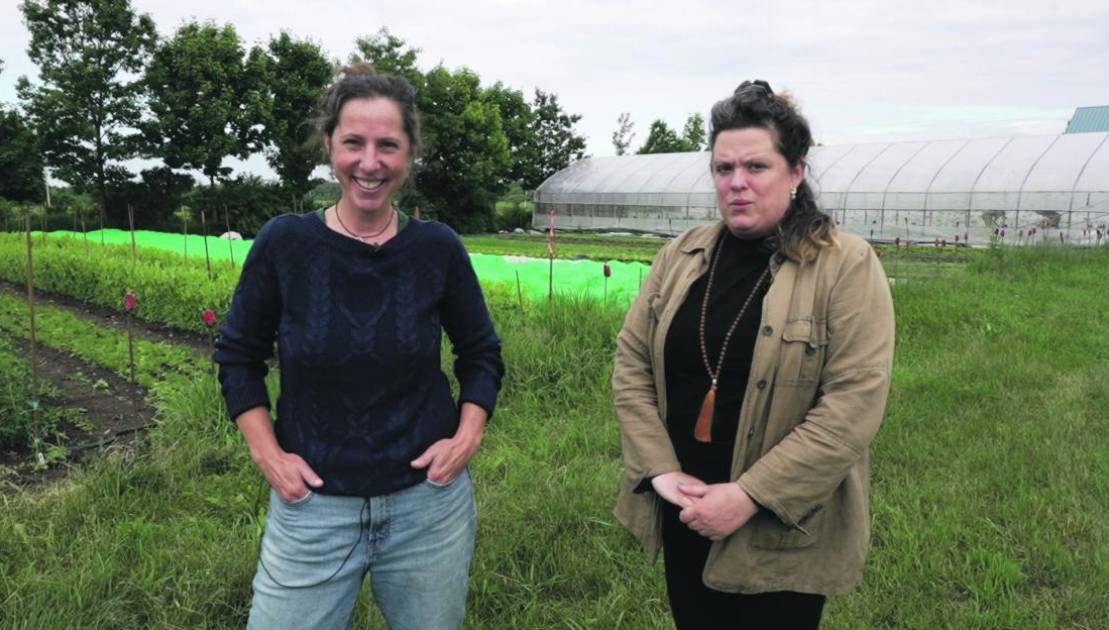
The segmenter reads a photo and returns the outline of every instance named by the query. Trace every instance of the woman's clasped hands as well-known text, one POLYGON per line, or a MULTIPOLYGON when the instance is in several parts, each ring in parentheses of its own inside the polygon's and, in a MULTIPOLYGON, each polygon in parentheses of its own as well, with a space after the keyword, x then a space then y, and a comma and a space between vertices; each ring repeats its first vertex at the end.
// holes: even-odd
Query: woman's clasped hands
POLYGON ((651 481, 654 491, 665 500, 681 508, 680 520, 692 530, 713 541, 722 540, 743 526, 760 509, 738 482, 706 484, 694 476, 681 472, 671 472, 656 476, 651 481))

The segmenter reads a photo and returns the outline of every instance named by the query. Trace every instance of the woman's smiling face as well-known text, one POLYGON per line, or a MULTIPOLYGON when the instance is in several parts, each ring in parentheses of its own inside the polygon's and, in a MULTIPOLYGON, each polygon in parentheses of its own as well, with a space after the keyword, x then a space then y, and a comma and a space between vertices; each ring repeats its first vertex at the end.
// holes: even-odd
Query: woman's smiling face
POLYGON ((759 127, 725 130, 718 134, 713 145, 711 169, 718 198, 718 205, 722 219, 734 236, 748 239, 764 237, 774 232, 791 204, 791 190, 799 186, 804 176, 803 162, 791 168, 786 159, 776 148, 772 131, 759 127))
POLYGON ((390 209, 392 196, 404 183, 409 173, 412 156, 411 144, 405 132, 400 107, 390 98, 354 98, 342 106, 337 124, 331 135, 324 139, 331 165, 342 190, 341 203, 359 211, 372 214, 390 209))

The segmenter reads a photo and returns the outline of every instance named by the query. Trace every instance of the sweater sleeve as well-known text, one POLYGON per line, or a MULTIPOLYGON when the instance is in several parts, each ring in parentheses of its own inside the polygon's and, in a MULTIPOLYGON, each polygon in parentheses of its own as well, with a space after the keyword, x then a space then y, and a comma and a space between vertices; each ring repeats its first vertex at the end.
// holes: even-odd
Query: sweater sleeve
POLYGON ((505 369, 501 354, 501 341, 497 335, 469 256, 460 238, 451 231, 452 244, 445 291, 441 308, 443 326, 452 344, 454 356, 454 374, 460 385, 459 403, 471 402, 485 409, 492 418, 505 369))
POLYGON ((245 411, 260 406, 271 407, 265 381, 268 370, 266 360, 273 356, 274 343, 282 308, 280 289, 270 248, 277 219, 270 221, 260 230, 244 263, 230 309, 215 344, 214 360, 219 366, 219 378, 230 418, 233 422, 245 411))

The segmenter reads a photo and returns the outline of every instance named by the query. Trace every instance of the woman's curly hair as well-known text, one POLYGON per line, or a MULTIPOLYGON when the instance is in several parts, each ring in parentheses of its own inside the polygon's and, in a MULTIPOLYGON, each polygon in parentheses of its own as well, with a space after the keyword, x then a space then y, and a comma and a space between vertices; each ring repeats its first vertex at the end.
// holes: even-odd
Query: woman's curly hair
MULTIPOLYGON (((717 137, 722 131, 750 128, 765 128, 772 136, 776 150, 784 157, 791 168, 803 163, 813 142, 811 131, 807 121, 799 112, 788 94, 775 94, 766 81, 743 81, 731 96, 716 103, 710 112, 710 148, 714 146, 717 137)), ((820 248, 836 245, 836 228, 833 218, 819 209, 809 182, 805 178, 797 188, 796 194, 778 226, 778 231, 768 239, 768 245, 795 261, 802 263, 813 259, 820 248)))

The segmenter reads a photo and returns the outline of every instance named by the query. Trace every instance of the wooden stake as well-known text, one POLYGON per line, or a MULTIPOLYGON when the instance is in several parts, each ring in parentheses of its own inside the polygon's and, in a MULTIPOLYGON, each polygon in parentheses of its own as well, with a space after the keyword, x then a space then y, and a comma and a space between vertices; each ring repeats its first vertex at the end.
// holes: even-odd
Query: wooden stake
POLYGON ((84 245, 86 257, 89 255, 87 235, 86 225, 83 213, 81 213, 80 217, 81 229, 83 236, 84 245))
POLYGON ((129 203, 127 206, 131 240, 132 258, 133 267, 137 260, 137 253, 135 232, 133 208, 129 203))
POLYGON ((208 236, 206 225, 206 213, 202 210, 200 214, 202 226, 203 241, 205 250, 206 265, 208 278, 211 282, 212 276, 211 265, 207 240, 208 236))
POLYGON ((224 206, 225 222, 225 226, 228 239, 229 251, 232 269, 235 267, 235 263, 233 247, 231 236, 230 237, 229 213, 226 206, 224 206))
MULTIPOLYGON (((33 402, 37 403, 38 387, 38 375, 37 342, 36 330, 33 258, 33 249, 31 233, 31 217, 28 213, 26 221, 27 265, 27 288, 29 315, 31 386, 31 395, 35 397, 33 402)), ((38 427, 38 404, 32 404, 32 422, 34 426, 38 427)))
POLYGON ((133 385, 135 382, 135 369, 134 348, 132 326, 132 316, 129 311, 127 314, 127 327, 128 343, 129 357, 130 381, 133 385))
POLYGON ((518 302, 522 313, 524 308, 522 297, 522 291, 520 278, 519 271, 517 270, 515 271, 518 302))

